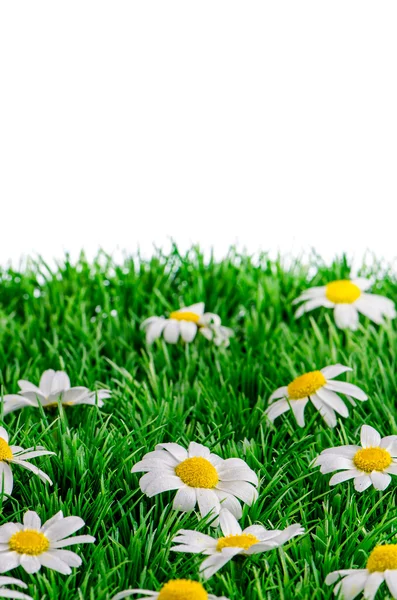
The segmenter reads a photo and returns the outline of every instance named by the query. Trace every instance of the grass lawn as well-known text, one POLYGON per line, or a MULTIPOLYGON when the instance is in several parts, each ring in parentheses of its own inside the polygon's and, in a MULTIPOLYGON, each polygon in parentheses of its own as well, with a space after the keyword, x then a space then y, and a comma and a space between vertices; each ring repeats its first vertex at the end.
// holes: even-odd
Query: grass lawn
MULTIPOLYGON (((206 262, 197 249, 182 257, 176 249, 167 257, 158 252, 150 261, 128 259, 120 266, 103 254, 92 264, 81 258, 76 265, 65 261, 55 270, 37 260, 22 271, 2 270, 0 278, 0 376, 3 395, 18 392, 18 378, 37 383, 44 369, 63 369, 69 374, 72 384, 113 390, 103 409, 86 406, 49 410, 25 408, 1 419, 13 442, 24 447, 41 444, 57 455, 33 460, 55 481, 52 488, 27 471, 15 468, 13 498, 3 497, 0 524, 21 520, 26 509, 37 510, 43 521, 62 509, 65 515, 80 515, 87 524, 78 534, 94 534, 97 543, 72 548, 83 558, 83 565, 67 577, 45 568, 32 576, 19 569, 6 573, 29 583, 28 593, 36 600, 108 600, 117 592, 127 588, 160 589, 161 584, 172 578, 198 578, 199 555, 170 553, 171 539, 180 528, 210 531, 204 522, 199 524, 197 513, 183 514, 172 511, 173 491, 148 499, 139 489, 140 474, 131 474, 131 467, 159 442, 174 441, 186 445, 193 440, 207 445, 223 458, 242 457, 260 477, 259 500, 250 508, 245 505, 242 526, 261 521, 267 528, 282 528, 299 521, 307 532, 279 549, 228 564, 204 585, 209 592, 232 599, 324 599, 334 597, 323 581, 331 570, 365 566, 369 551, 380 541, 393 541, 397 530, 395 479, 384 493, 371 488, 358 495, 351 481, 329 488, 329 478, 308 465, 325 447, 359 443, 359 428, 365 423, 375 426, 383 436, 397 433, 397 341, 395 321, 379 328, 361 316, 358 332, 337 330, 331 311, 321 308, 295 321, 292 300, 306 288, 349 276, 349 264, 343 259, 328 267, 315 254, 305 266, 299 260, 287 266, 264 256, 255 261, 232 251, 222 262, 206 262), (306 407, 306 427, 298 428, 290 410, 271 425, 263 415, 271 392, 300 374, 339 362, 355 369, 339 379, 359 385, 369 396, 368 402, 360 403, 331 431, 311 405, 306 407), (160 315, 203 300, 207 310, 221 315, 222 323, 236 330, 229 349, 219 349, 200 336, 189 345, 170 346, 159 340, 149 349, 139 323, 150 315, 160 315)), ((373 291, 397 300, 397 278, 377 264, 360 269, 360 275, 375 277, 373 291)), ((377 597, 388 597, 383 585, 377 597)))

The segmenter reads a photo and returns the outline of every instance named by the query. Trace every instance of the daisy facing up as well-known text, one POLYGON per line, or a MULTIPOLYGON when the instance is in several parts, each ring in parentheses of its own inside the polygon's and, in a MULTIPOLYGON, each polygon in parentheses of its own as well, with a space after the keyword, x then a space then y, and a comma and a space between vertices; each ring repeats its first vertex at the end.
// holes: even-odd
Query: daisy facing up
POLYGON ((10 577, 4 576, 0 578, 0 598, 12 598, 18 600, 33 600, 32 597, 19 591, 8 589, 4 586, 12 585, 16 585, 18 587, 25 589, 28 587, 24 582, 18 579, 10 577))
POLYGON ((253 525, 242 530, 236 518, 226 509, 221 509, 219 518, 222 537, 214 538, 193 530, 180 530, 172 542, 179 544, 170 548, 174 551, 209 555, 201 564, 200 571, 207 580, 236 555, 250 555, 271 550, 280 546, 296 536, 304 533, 304 529, 298 524, 290 526, 283 530, 266 530, 263 526, 253 525))
MULTIPOLYGON (((187 450, 176 443, 157 444, 154 451, 147 454, 132 468, 132 472, 147 472, 141 478, 139 483, 142 492, 151 497, 166 491, 177 490, 173 504, 173 509, 185 512, 193 511, 197 503, 202 518, 210 514, 214 516, 219 515, 221 507, 228 508, 238 520, 242 515, 242 508, 238 499, 250 506, 258 497, 257 489, 258 479, 255 473, 241 458, 230 458, 225 460, 214 454, 206 447, 192 441, 187 450)), ((218 525, 218 518, 210 524, 214 526, 218 525)))
POLYGON ((364 293, 373 285, 369 280, 362 278, 358 279, 333 281, 324 286, 310 288, 301 294, 293 303, 303 303, 296 312, 295 317, 299 319, 304 313, 319 307, 333 308, 335 322, 338 328, 356 330, 358 326, 358 316, 359 312, 377 324, 384 324, 384 318, 394 319, 396 315, 394 302, 380 295, 364 293))
POLYGON ((397 544, 384 544, 375 546, 368 558, 365 569, 346 569, 334 571, 327 576, 325 582, 328 586, 338 582, 334 589, 334 594, 337 595, 341 593, 341 597, 345 600, 352 600, 363 592, 365 600, 374 600, 378 590, 382 583, 385 582, 392 598, 397 599, 397 544))
POLYGON ((33 511, 26 511, 23 520, 23 524, 10 522, 0 526, 0 572, 4 573, 21 565, 27 573, 35 573, 44 566, 66 575, 71 573, 71 567, 79 567, 83 561, 76 553, 62 548, 70 545, 95 542, 95 538, 89 535, 83 535, 72 537, 68 537, 85 525, 84 521, 78 516, 63 517, 62 511, 58 512, 42 526, 41 521, 37 513, 33 511))
POLYGON ((85 387, 71 387, 68 375, 62 371, 56 371, 49 369, 42 374, 38 388, 35 384, 25 380, 18 380, 20 390, 18 394, 13 394, 5 395, 3 401, 3 411, 4 415, 24 407, 38 407, 40 403, 43 408, 55 406, 60 402, 65 406, 72 406, 84 404, 103 406, 103 399, 110 398, 110 390, 105 390, 91 391, 85 387))
POLYGON ((266 409, 265 413, 272 422, 279 416, 291 409, 299 426, 304 428, 304 411, 309 400, 319 412, 328 426, 335 427, 337 423, 336 413, 346 418, 349 413, 348 408, 337 393, 341 393, 347 396, 349 401, 355 406, 352 397, 364 402, 369 398, 360 388, 350 383, 334 380, 334 378, 347 371, 352 371, 351 367, 335 364, 316 371, 306 373, 296 378, 286 386, 278 388, 269 398, 270 406, 266 409))
POLYGON ((141 324, 141 329, 145 329, 146 333, 146 340, 148 344, 159 338, 163 335, 165 342, 172 344, 176 344, 180 337, 185 343, 189 343, 193 341, 198 331, 209 340, 214 342, 215 345, 227 347, 229 344, 229 338, 233 336, 233 331, 229 328, 222 326, 220 317, 213 313, 204 313, 204 303, 201 302, 170 313, 169 318, 153 316, 147 319, 141 324))
POLYGON ((397 475, 397 434, 381 438, 378 432, 371 426, 363 425, 361 429, 361 446, 349 445, 325 449, 314 462, 313 466, 321 466, 320 473, 326 474, 336 471, 343 471, 331 477, 329 484, 334 485, 341 483, 350 479, 354 479, 355 491, 362 492, 372 485, 378 490, 384 491, 391 482, 391 475, 397 475))
POLYGON ((38 476, 43 481, 52 485, 52 480, 42 470, 28 462, 30 459, 47 455, 55 455, 55 452, 47 451, 43 446, 32 447, 25 450, 21 446, 8 445, 9 437, 7 431, 2 427, 0 427, 0 491, 7 495, 11 495, 13 488, 13 477, 11 465, 16 465, 32 472, 38 476))
POLYGON ((196 581, 181 579, 171 580, 163 585, 159 592, 142 589, 132 589, 126 590, 115 595, 111 600, 121 600, 129 596, 137 594, 155 600, 229 600, 225 596, 220 597, 207 593, 202 584, 196 581))

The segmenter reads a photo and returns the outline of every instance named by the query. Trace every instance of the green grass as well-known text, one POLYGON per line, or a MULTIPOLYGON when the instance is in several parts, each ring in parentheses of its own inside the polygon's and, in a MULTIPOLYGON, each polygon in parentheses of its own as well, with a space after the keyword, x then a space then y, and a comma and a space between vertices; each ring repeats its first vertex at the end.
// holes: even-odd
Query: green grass
MULTIPOLYGON (((0 523, 20 521, 26 509, 37 510, 44 521, 61 508, 66 515, 80 515, 87 524, 79 533, 95 535, 97 543, 76 548, 84 563, 67 578, 45 568, 31 577, 20 569, 7 573, 25 580, 35 600, 108 600, 118 591, 130 587, 157 589, 170 578, 197 578, 201 557, 170 553, 171 537, 181 528, 207 530, 196 514, 174 513, 171 507, 173 492, 148 499, 139 491, 139 474, 130 474, 131 466, 161 441, 200 441, 225 458, 240 455, 260 476, 259 500, 253 507, 244 509, 243 526, 257 521, 274 528, 300 522, 308 532, 277 550, 230 563, 206 583, 206 590, 232 599, 331 599, 333 590, 323 585, 327 573, 337 568, 363 567, 374 543, 393 539, 397 531, 396 478, 384 493, 369 490, 358 496, 351 481, 331 489, 327 477, 308 466, 324 447, 357 442, 362 423, 373 424, 382 435, 397 434, 397 322, 379 328, 362 318, 358 332, 343 332, 335 328, 330 311, 319 309, 295 322, 291 302, 305 288, 349 275, 349 265, 344 257, 328 267, 315 254, 305 266, 298 260, 286 266, 263 255, 254 261, 233 251, 223 261, 205 260, 197 248, 182 257, 176 247, 170 255, 156 254, 150 261, 127 259, 119 266, 103 253, 91 264, 82 257, 75 265, 66 260, 54 270, 38 260, 19 272, 7 268, 0 273, 0 360, 2 393, 16 393, 19 377, 38 383, 41 372, 48 368, 67 370, 73 385, 110 388, 114 393, 101 411, 87 406, 51 411, 25 409, 4 417, 3 422, 13 441, 25 447, 40 443, 57 455, 33 461, 53 478, 54 487, 44 486, 33 474, 14 468, 15 485, 12 499, 3 499, 0 523), (369 402, 360 404, 331 431, 308 405, 306 427, 300 430, 289 412, 270 425, 263 415, 269 393, 298 374, 337 362, 352 366, 355 372, 340 377, 361 386, 369 395, 369 402), (199 336, 190 346, 170 346, 161 341, 148 348, 139 327, 142 320, 201 300, 237 333, 229 349, 219 350, 199 336)), ((359 271, 376 279, 375 291, 397 300, 397 281, 394 274, 376 263, 359 271)), ((383 586, 378 597, 387 597, 383 586)))

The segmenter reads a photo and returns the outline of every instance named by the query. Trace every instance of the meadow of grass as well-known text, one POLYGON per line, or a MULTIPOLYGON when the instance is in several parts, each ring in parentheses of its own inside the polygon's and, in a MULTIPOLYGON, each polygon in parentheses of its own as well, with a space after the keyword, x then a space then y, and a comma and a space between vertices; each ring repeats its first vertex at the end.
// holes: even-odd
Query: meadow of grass
MULTIPOLYGON (((40 443, 57 455, 34 460, 54 481, 52 489, 33 475, 13 468, 15 483, 12 499, 3 498, 0 522, 21 521, 25 509, 37 510, 43 521, 62 508, 65 515, 80 515, 87 524, 79 533, 95 535, 97 544, 75 547, 84 564, 67 577, 44 568, 36 575, 27 575, 21 568, 6 574, 24 579, 34 600, 109 600, 115 592, 130 587, 157 589, 170 578, 198 578, 199 556, 170 553, 171 539, 180 528, 207 530, 196 514, 183 514, 172 511, 173 491, 150 499, 142 495, 138 485, 140 474, 130 474, 131 466, 160 441, 177 441, 184 445, 193 440, 206 444, 222 457, 243 457, 260 478, 259 499, 251 508, 244 507, 243 526, 256 522, 278 529, 299 521, 306 529, 306 535, 294 539, 280 549, 228 564, 205 584, 208 591, 234 599, 331 599, 333 590, 323 585, 327 573, 338 568, 364 567, 371 548, 380 541, 393 540, 397 530, 395 493, 396 477, 384 493, 372 489, 357 495, 351 481, 330 489, 327 477, 309 467, 312 460, 326 447, 358 442, 361 424, 372 424, 384 436, 397 433, 397 407, 396 322, 379 327, 362 318, 358 332, 346 332, 336 329, 330 310, 320 309, 295 321, 291 301, 307 287, 350 276, 349 263, 343 258, 327 266, 315 254, 306 263, 291 260, 287 266, 262 256, 253 260, 232 250, 223 261, 205 260, 197 248, 182 256, 175 247, 168 256, 158 252, 149 260, 127 257, 122 265, 103 254, 90 263, 83 256, 73 265, 67 258, 54 269, 39 259, 19 270, 3 269, 0 274, 0 371, 2 394, 18 392, 17 380, 23 378, 38 384, 41 373, 49 368, 66 370, 73 384, 113 390, 103 409, 85 406, 50 409, 24 409, 1 418, 13 442, 25 447, 40 443), (271 392, 301 373, 339 362, 354 369, 340 378, 358 384, 369 396, 331 431, 309 405, 305 428, 298 428, 291 412, 278 418, 273 427, 263 415, 271 392), (229 349, 219 349, 200 336, 190 345, 167 346, 162 340, 147 348, 140 323, 150 315, 160 315, 198 301, 205 301, 206 309, 220 315, 224 324, 236 330, 229 349)), ((397 280, 394 273, 374 263, 362 267, 359 274, 375 278, 374 291, 397 301, 397 280)), ((388 597, 383 586, 378 597, 388 597)))

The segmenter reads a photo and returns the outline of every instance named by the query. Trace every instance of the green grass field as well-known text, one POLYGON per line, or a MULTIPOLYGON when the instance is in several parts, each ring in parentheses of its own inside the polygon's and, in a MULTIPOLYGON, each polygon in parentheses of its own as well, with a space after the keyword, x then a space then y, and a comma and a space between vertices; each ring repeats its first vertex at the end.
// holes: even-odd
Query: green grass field
MULTIPOLYGON (((331 599, 333 590, 323 583, 330 570, 364 566, 371 548, 380 541, 393 540, 397 530, 395 478, 384 493, 371 489, 357 495, 351 481, 330 489, 327 477, 308 465, 325 448, 358 441, 361 424, 372 424, 383 436, 397 433, 396 322, 379 328, 361 316, 358 332, 340 331, 333 324, 332 312, 321 308, 295 321, 291 301, 308 287, 349 276, 349 263, 343 258, 328 267, 315 254, 305 266, 299 260, 287 266, 263 256, 254 261, 233 251, 222 262, 205 261, 196 248, 182 257, 176 248, 167 257, 159 252, 150 261, 127 259, 119 266, 102 253, 94 263, 65 261, 55 270, 37 260, 20 272, 9 269, 0 272, 0 358, 2 394, 16 393, 18 378, 37 383, 44 369, 64 369, 74 385, 111 389, 113 394, 102 409, 85 406, 52 410, 23 409, 1 419, 12 440, 25 447, 40 443, 57 456, 33 460, 55 481, 51 489, 27 471, 13 469, 15 483, 12 499, 3 498, 0 524, 21 520, 26 509, 37 510, 43 521, 62 508, 65 515, 80 515, 87 524, 79 533, 95 535, 97 543, 73 548, 83 559, 83 565, 67 577, 45 568, 30 577, 20 568, 6 574, 24 579, 34 600, 108 600, 117 592, 130 587, 155 589, 170 578, 198 578, 199 555, 170 553, 171 539, 180 528, 208 530, 195 514, 175 513, 171 507, 174 491, 149 499, 139 490, 139 474, 130 474, 133 464, 158 443, 171 440, 185 444, 192 440, 205 444, 222 457, 243 457, 260 478, 259 499, 251 508, 245 506, 242 524, 260 522, 270 528, 282 528, 299 521, 307 532, 279 549, 228 564, 204 585, 209 592, 233 599, 331 599), (339 378, 357 384, 368 393, 369 401, 350 409, 350 418, 340 420, 332 431, 308 404, 305 429, 298 428, 290 411, 270 424, 263 415, 270 393, 299 374, 339 362, 355 370, 339 378), (148 348, 139 324, 150 315, 159 315, 202 300, 209 311, 217 313, 236 333, 228 349, 218 349, 200 335, 191 345, 170 346, 161 341, 148 348)), ((397 301, 397 278, 376 262, 369 268, 363 267, 359 273, 377 280, 373 290, 397 301)), ((377 597, 388 598, 383 585, 377 597)))

